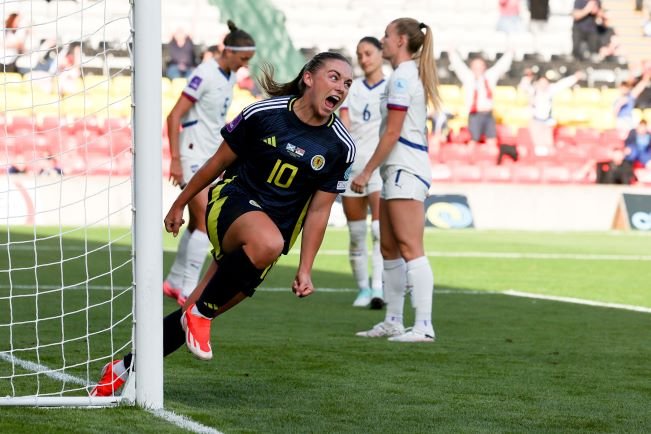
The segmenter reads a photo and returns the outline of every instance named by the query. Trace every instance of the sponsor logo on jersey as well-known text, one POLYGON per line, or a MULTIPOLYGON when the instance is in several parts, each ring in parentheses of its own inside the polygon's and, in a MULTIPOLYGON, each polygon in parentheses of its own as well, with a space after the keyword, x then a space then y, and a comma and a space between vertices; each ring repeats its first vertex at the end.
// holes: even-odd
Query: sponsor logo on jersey
POLYGON ((202 78, 198 76, 194 76, 188 84, 188 87, 194 90, 197 90, 202 82, 202 78))
POLYGON ((301 157, 305 154, 305 150, 290 143, 287 143, 285 148, 290 155, 296 158, 300 158, 301 157))
POLYGON ((315 171, 319 171, 320 170, 324 167, 325 163, 325 158, 321 155, 315 155, 311 160, 311 166, 315 171))
POLYGON ((262 208, 256 201, 251 199, 249 202, 249 204, 258 208, 262 209, 262 208))
POLYGON ((271 137, 264 138, 263 141, 264 143, 273 147, 276 147, 276 137, 274 136, 269 136, 271 137))
POLYGON ((234 118, 231 122, 226 125, 226 128, 228 132, 232 132, 237 126, 243 118, 243 116, 241 112, 237 117, 234 118))

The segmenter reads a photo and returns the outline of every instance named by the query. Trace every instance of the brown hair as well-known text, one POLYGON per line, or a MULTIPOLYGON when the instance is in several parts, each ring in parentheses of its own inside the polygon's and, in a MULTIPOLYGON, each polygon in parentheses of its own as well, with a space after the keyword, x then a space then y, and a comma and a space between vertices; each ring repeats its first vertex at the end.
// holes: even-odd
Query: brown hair
POLYGON ((306 87, 302 77, 305 72, 314 73, 322 67, 326 60, 341 60, 352 66, 349 60, 344 56, 335 52, 321 52, 314 56, 311 60, 307 62, 296 77, 292 81, 285 83, 278 83, 273 78, 274 70, 273 66, 269 64, 265 64, 261 67, 262 75, 258 80, 260 87, 270 96, 276 96, 297 95, 302 96, 306 87))
POLYGON ((406 35, 408 39, 408 44, 407 49, 412 55, 414 59, 418 59, 419 67, 419 75, 425 91, 427 103, 431 105, 435 110, 439 110, 441 103, 438 88, 439 83, 436 65, 434 55, 432 30, 428 25, 411 18, 399 18, 391 22, 399 35, 406 35))
POLYGON ((13 31, 15 32, 17 30, 16 25, 16 23, 18 20, 19 13, 10 13, 5 22, 5 31, 13 31))
POLYGON ((255 42, 253 38, 246 32, 240 29, 235 25, 233 21, 229 20, 228 19, 227 24, 230 31, 225 37, 223 43, 226 46, 240 47, 245 46, 255 46, 255 42))

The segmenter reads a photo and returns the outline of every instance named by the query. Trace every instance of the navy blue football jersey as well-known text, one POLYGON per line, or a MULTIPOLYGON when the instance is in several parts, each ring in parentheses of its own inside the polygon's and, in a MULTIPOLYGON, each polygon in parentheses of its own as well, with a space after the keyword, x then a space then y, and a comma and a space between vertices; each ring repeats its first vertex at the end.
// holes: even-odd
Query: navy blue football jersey
POLYGON ((345 192, 349 174, 349 168, 355 157, 355 143, 334 113, 326 124, 319 126, 310 126, 299 120, 292 108, 297 97, 278 97, 254 103, 246 108, 220 131, 224 139, 238 156, 237 163, 227 171, 233 178, 233 186, 245 190, 274 221, 299 221, 312 196, 317 190, 335 193, 345 192))

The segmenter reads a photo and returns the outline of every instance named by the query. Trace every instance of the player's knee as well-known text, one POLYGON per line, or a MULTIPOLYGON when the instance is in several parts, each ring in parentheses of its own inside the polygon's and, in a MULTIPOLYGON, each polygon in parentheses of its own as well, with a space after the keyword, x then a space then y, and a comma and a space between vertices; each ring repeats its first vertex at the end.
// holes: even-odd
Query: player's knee
POLYGON ((282 253, 284 246, 284 241, 282 237, 268 236, 257 240, 254 244, 252 243, 247 250, 247 254, 252 264, 258 269, 263 269, 274 263, 274 262, 282 253))

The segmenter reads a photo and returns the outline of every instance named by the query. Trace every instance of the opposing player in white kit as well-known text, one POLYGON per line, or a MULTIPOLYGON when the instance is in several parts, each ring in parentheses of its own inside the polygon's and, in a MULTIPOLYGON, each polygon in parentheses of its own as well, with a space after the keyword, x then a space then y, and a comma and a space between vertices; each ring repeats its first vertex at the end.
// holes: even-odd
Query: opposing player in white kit
MULTIPOLYGON (((362 193, 353 192, 349 186, 342 195, 343 208, 348 224, 350 241, 349 246, 349 257, 354 276, 359 288, 359 292, 352 306, 379 309, 383 308, 382 273, 382 258, 380 250, 379 199, 382 181, 376 168, 362 193), (370 288, 369 283, 367 241, 367 209, 371 209, 372 269, 370 288)), ((357 60, 365 76, 354 80, 347 97, 340 110, 340 118, 346 126, 357 144, 357 154, 351 169, 351 178, 355 177, 365 166, 378 143, 381 118, 380 107, 380 97, 387 85, 382 72, 382 45, 377 38, 368 36, 361 39, 357 46, 357 60)))
MULTIPOLYGON (((170 151, 171 155, 170 172, 170 182, 183 188, 194 174, 216 151, 221 140, 220 131, 226 122, 226 115, 232 100, 237 70, 241 67, 246 67, 255 53, 255 44, 253 38, 247 33, 237 28, 233 22, 229 20, 228 25, 230 32, 224 39, 224 48, 218 57, 205 61, 195 69, 181 95, 167 118, 170 151)), ((208 198, 207 189, 189 202, 189 223, 180 240, 175 260, 163 284, 164 294, 177 300, 182 305, 196 286, 210 245, 205 226, 205 212, 208 198)))
POLYGON ((383 40, 383 57, 389 60, 394 70, 388 81, 381 105, 383 115, 379 144, 363 171, 350 182, 353 191, 362 192, 375 169, 379 166, 383 182, 380 205, 381 250, 384 260, 384 295, 387 306, 385 320, 375 325, 372 329, 356 334, 363 337, 389 337, 389 341, 406 342, 434 342, 435 335, 432 323, 433 273, 424 251, 424 201, 428 193, 431 177, 426 130, 427 105, 431 103, 436 112, 440 104, 437 89, 438 81, 434 59, 432 31, 430 27, 411 18, 401 18, 393 21, 387 26, 383 40), (415 310, 415 323, 413 328, 405 329, 403 325, 403 308, 406 293, 410 293, 412 305, 415 310))

